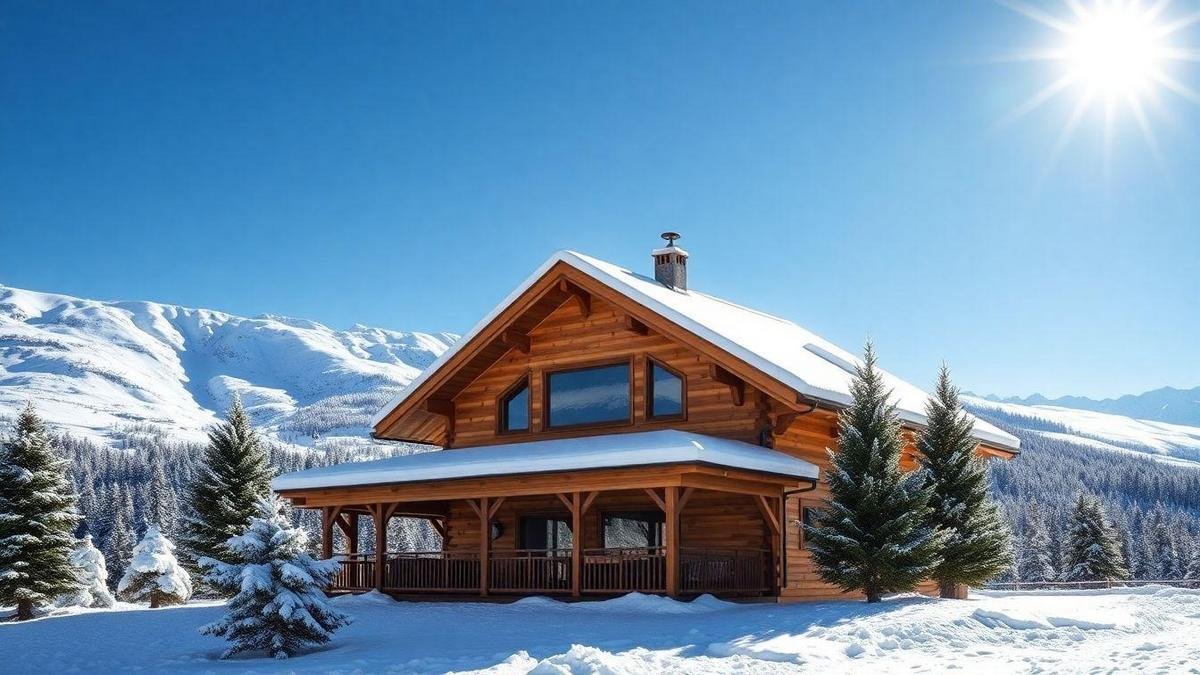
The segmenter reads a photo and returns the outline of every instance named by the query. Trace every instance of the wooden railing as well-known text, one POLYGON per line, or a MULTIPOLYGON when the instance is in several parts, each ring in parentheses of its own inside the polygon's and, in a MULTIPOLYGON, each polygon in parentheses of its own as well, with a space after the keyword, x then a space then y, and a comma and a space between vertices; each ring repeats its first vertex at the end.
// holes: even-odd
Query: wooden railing
POLYGON ((687 593, 763 592, 771 590, 771 554, 770 550, 750 549, 702 549, 680 548, 680 591, 687 593))
POLYGON ((341 568, 333 580, 332 587, 337 590, 358 591, 365 591, 374 588, 375 584, 374 574, 375 558, 374 554, 342 554, 335 557, 341 561, 341 568))
POLYGON ((424 592, 428 591, 451 592, 477 592, 479 588, 480 573, 479 554, 475 552, 453 552, 430 551, 422 552, 386 553, 383 584, 385 589, 397 592, 424 592))
POLYGON ((666 565, 665 550, 660 547, 645 548, 623 548, 585 549, 582 565, 582 593, 619 593, 635 591, 646 592, 666 592, 666 565))
MULTIPOLYGON (((747 549, 699 549, 681 548, 679 588, 682 593, 758 593, 771 590, 771 554, 769 550, 747 549)), ((427 551, 387 553, 383 573, 383 590, 398 593, 479 593, 480 557, 477 552, 427 551)), ((583 549, 581 592, 588 594, 614 594, 631 592, 666 593, 666 550, 660 547, 583 549)), ((492 551, 490 558, 488 591, 498 593, 565 593, 571 590, 572 558, 570 549, 534 550, 492 551)), ((342 565, 332 584, 333 590, 357 592, 369 590, 375 586, 375 556, 371 554, 338 555, 342 565)))
POLYGON ((558 549, 556 550, 528 550, 494 551, 490 557, 490 577, 489 590, 499 592, 559 592, 571 589, 571 549, 558 549))

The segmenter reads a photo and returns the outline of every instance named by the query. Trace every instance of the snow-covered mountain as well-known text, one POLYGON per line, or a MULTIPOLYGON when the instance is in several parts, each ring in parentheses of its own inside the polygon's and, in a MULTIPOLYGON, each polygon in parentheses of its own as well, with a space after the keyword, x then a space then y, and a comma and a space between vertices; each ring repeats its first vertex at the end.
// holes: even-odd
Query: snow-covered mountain
POLYGON ((1028 406, 1051 406, 1078 409, 1129 417, 1140 420, 1145 420, 1200 427, 1200 386, 1189 389, 1165 387, 1139 394, 1130 394, 1108 399, 1094 399, 1077 396, 1065 396, 1053 399, 1037 394, 1026 397, 1009 397, 1003 398, 992 395, 983 397, 990 401, 1002 403, 1013 403, 1028 406))
POLYGON ((249 319, 216 311, 149 302, 103 302, 0 286, 0 418, 11 417, 30 400, 52 427, 118 447, 138 434, 164 435, 184 441, 202 441, 205 430, 238 394, 254 420, 270 437, 302 446, 341 438, 350 443, 366 443, 370 417, 456 339, 456 335, 402 332, 359 326, 341 332, 312 321, 269 315, 249 319))
POLYGON ((1055 405, 1025 405, 967 396, 963 400, 972 412, 1001 426, 1014 428, 1034 435, 1112 452, 1142 454, 1158 460, 1188 465, 1194 467, 1200 466, 1200 427, 1182 425, 1055 405))

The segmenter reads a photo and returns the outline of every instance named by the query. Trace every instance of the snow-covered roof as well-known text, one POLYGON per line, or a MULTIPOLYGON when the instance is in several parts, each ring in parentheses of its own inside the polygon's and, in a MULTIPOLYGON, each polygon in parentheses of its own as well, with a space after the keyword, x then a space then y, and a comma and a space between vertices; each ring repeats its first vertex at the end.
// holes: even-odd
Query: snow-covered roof
POLYGON ((818 479, 818 466, 780 452, 738 441, 676 430, 655 431, 517 443, 428 452, 373 461, 349 463, 280 475, 271 482, 276 491, 365 485, 548 472, 686 463, 698 463, 814 480, 818 479))
MULTIPOLYGON (((471 330, 419 376, 375 417, 371 426, 376 425, 504 310, 557 263, 565 263, 630 299, 746 362, 806 396, 842 405, 851 403, 850 385, 855 365, 861 363, 859 358, 793 322, 735 304, 692 289, 681 290, 668 287, 651 278, 577 252, 565 250, 555 253, 471 330)), ((926 424, 925 407, 928 395, 925 391, 884 371, 884 376, 893 393, 900 417, 907 422, 918 425, 926 424)), ((989 444, 1015 450, 1019 448, 1019 439, 976 417, 974 437, 989 444)))

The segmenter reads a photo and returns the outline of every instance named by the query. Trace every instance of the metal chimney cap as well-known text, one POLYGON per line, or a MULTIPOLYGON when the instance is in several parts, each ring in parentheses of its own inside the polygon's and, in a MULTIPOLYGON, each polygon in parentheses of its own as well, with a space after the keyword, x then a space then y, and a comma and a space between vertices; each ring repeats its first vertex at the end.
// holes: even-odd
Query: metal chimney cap
POLYGON ((661 233, 660 237, 668 242, 668 247, 674 247, 674 242, 682 237, 679 233, 669 231, 661 233))

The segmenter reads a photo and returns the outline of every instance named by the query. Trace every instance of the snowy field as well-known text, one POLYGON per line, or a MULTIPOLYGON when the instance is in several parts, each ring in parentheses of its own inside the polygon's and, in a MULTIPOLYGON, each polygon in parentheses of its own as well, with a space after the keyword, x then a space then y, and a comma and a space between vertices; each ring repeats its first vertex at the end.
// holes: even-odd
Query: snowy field
POLYGON ((982 593, 967 601, 947 601, 911 596, 890 599, 876 606, 847 601, 812 604, 732 604, 706 597, 687 604, 656 597, 632 595, 609 601, 568 604, 537 597, 510 604, 400 603, 376 594, 335 600, 355 621, 325 649, 286 661, 263 659, 216 660, 223 643, 197 634, 196 627, 217 617, 222 608, 212 602, 155 610, 125 606, 117 610, 84 610, 18 624, 0 624, 0 641, 6 655, 0 662, 2 672, 269 672, 410 673, 476 671, 491 673, 808 672, 1141 672, 1200 673, 1200 591, 1152 587, 1134 590, 982 593))

